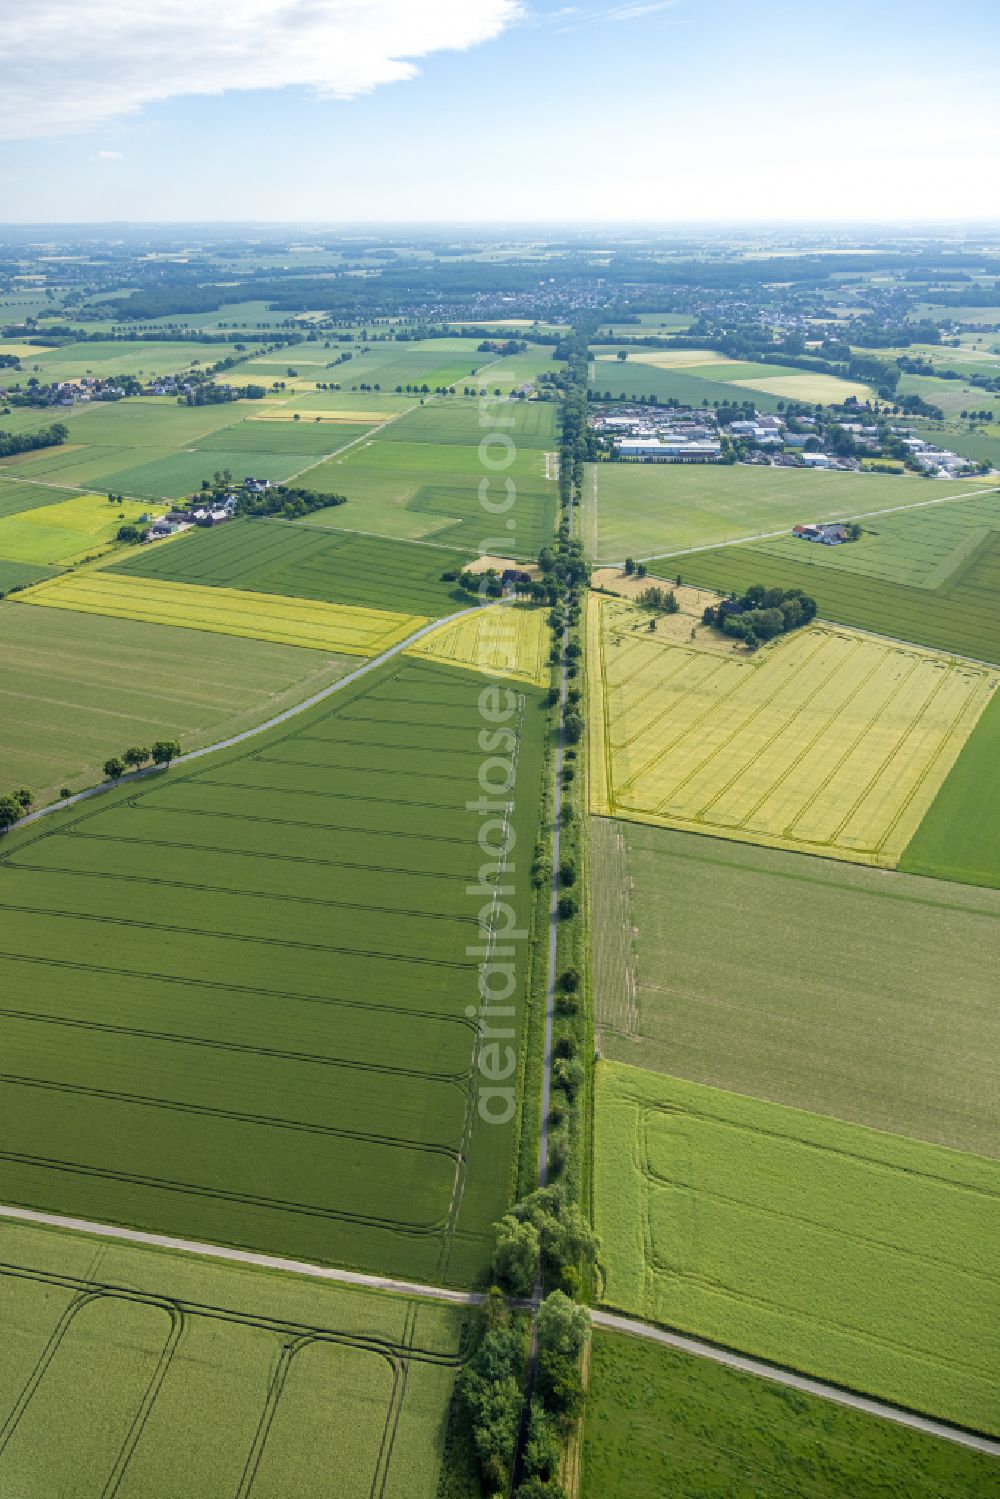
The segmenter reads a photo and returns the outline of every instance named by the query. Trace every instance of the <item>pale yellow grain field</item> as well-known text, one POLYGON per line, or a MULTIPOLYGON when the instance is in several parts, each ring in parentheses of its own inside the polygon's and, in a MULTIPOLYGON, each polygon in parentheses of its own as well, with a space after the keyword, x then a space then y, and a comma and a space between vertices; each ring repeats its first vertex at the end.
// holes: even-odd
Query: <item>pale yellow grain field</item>
POLYGON ((517 604, 485 607, 441 627, 407 648, 405 654, 480 671, 498 679, 510 679, 545 686, 548 681, 547 646, 544 608, 517 604))
POLYGON ((677 828, 894 868, 1000 680, 998 671, 838 626, 815 624, 749 654, 741 645, 725 655, 647 633, 648 614, 624 602, 590 597, 588 615, 591 692, 591 811, 677 828))
POLYGON ((101 572, 82 572, 60 576, 16 595, 16 602, 127 618, 197 630, 253 638, 340 654, 378 655, 428 622, 426 617, 243 590, 180 583, 101 572))

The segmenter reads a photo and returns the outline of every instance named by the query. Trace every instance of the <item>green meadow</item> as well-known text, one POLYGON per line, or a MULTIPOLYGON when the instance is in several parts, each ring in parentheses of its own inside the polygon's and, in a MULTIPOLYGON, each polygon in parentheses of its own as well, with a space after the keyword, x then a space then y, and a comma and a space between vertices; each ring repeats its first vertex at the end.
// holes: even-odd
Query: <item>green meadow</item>
MULTIPOLYGON (((5 1063, 0 1199, 28 1206, 421 1280, 467 1285, 485 1274, 494 1223, 509 1201, 516 1142, 515 1120, 485 1124, 478 1114, 477 1032, 468 1007, 476 1005, 481 899, 467 891, 480 869, 479 816, 466 805, 478 794, 481 677, 471 672, 399 657, 288 722, 239 746, 118 788, 4 840, 0 982, 22 994, 17 1009, 0 1016, 5 1063)), ((518 785, 538 784, 543 719, 540 690, 522 687, 517 695, 518 785)), ((526 794, 511 814, 517 843, 532 847, 539 809, 526 794)), ((528 886, 510 902, 515 925, 529 924, 531 893, 528 886)), ((519 1030, 528 978, 526 951, 515 978, 519 1030)))
POLYGON ((26 1499, 113 1491, 125 1499, 188 1499, 197 1495, 247 1493, 273 1496, 323 1492, 336 1472, 336 1493, 344 1499, 435 1499, 441 1469, 448 1404, 462 1356, 464 1310, 267 1271, 10 1222, 0 1223, 0 1336, 4 1349, 0 1393, 4 1438, 0 1451, 0 1491, 26 1499))

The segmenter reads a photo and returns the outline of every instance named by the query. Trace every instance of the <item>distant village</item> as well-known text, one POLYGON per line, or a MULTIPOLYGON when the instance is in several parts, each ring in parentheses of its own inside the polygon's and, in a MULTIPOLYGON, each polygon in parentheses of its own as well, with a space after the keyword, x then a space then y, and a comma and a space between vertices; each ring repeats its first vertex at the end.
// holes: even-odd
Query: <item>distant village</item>
POLYGON ((820 470, 901 472, 904 468, 933 477, 946 478, 983 471, 984 466, 916 435, 911 427, 890 424, 884 417, 875 418, 864 408, 827 412, 760 413, 751 407, 691 408, 670 405, 656 406, 621 403, 590 417, 591 455, 594 459, 646 463, 741 463, 820 470))

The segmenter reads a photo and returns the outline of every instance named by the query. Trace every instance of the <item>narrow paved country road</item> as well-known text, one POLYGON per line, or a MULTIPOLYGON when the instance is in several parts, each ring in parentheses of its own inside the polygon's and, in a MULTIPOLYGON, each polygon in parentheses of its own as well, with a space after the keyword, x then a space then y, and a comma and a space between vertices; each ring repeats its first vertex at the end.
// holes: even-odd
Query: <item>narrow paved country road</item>
POLYGON ((1000 1441, 959 1428, 823 1382, 705 1342, 633 1319, 598 1310, 591 1310, 593 1325, 628 1335, 651 1340, 696 1357, 705 1358, 730 1368, 760 1377, 794 1390, 861 1411, 996 1457, 1000 1457, 1000 1441))
MULTIPOLYGON (((174 766, 184 764, 219 750, 237 745, 302 713, 359 679, 432 632, 479 609, 480 605, 476 604, 439 619, 431 621, 376 657, 365 659, 361 665, 327 687, 278 714, 238 734, 181 755, 170 763, 174 766)), ((37 809, 13 825, 13 829, 22 828, 55 811, 68 807, 114 788, 163 773, 162 766, 148 766, 120 778, 85 789, 73 796, 37 809)))
POLYGON ((382 1290, 433 1299, 461 1305, 478 1305, 485 1299, 481 1293, 456 1290, 289 1259, 277 1256, 89 1221, 64 1215, 54 1214, 0 1204, 0 1218, 99 1236, 131 1244, 217 1259, 237 1264, 297 1274, 364 1288, 382 1290))
MULTIPOLYGON (((469 1306, 482 1304, 482 1294, 293 1260, 281 1257, 117 1226, 0 1203, 0 1218, 50 1228, 62 1229, 125 1243, 315 1278, 341 1284, 469 1306)), ((703 1358, 825 1400, 864 1412, 999 1458, 1000 1442, 823 1382, 693 1338, 614 1313, 590 1309, 593 1325, 660 1343, 692 1356, 703 1358)), ((514 1302, 514 1306, 531 1310, 532 1303, 514 1302)))

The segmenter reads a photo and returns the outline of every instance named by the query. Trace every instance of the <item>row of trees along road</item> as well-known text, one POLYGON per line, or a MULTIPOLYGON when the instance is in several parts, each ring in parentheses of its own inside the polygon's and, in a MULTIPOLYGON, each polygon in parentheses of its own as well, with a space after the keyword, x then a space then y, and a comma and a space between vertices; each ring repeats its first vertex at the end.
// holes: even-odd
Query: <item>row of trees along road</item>
POLYGON ((113 756, 106 761, 103 768, 105 777, 110 780, 118 779, 130 770, 137 770, 150 761, 155 764, 167 766, 181 753, 181 746, 177 740, 158 740, 149 748, 142 746, 131 746, 124 750, 121 756, 113 756))

